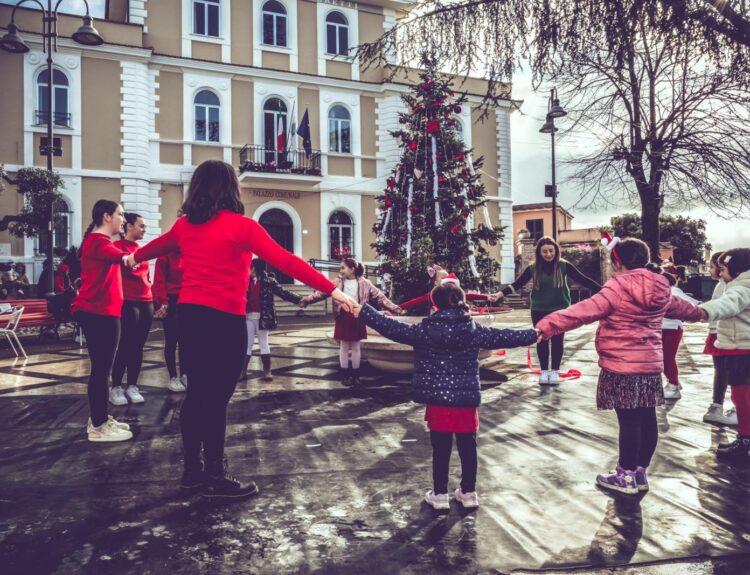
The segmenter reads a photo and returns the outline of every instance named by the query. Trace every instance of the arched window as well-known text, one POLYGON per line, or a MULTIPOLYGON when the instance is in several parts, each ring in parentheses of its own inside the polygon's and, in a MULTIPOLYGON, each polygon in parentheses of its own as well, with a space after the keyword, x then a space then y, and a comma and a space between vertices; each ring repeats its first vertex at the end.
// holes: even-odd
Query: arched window
POLYGON ((218 96, 214 93, 208 90, 202 90, 196 94, 194 101, 195 119, 195 141, 220 142, 220 102, 218 96))
POLYGON ((343 153, 351 153, 351 120, 349 111, 344 107, 340 105, 335 105, 330 109, 328 117, 329 131, 329 151, 343 153))
POLYGON ((337 11, 332 11, 327 15, 326 20, 327 47, 326 52, 333 55, 347 55, 349 50, 349 28, 347 20, 343 14, 337 11))
MULTIPOLYGON (((54 247, 56 252, 59 250, 68 250, 72 244, 71 232, 72 228, 71 223, 71 219, 72 213, 67 202, 62 198, 58 198, 55 203, 54 208, 55 215, 54 232, 54 247)), ((48 239, 46 233, 38 236, 37 241, 37 252, 45 255, 48 251, 48 239)))
POLYGON ((276 0, 269 0, 263 4, 262 13, 262 32, 263 44, 272 46, 287 47, 287 12, 283 4, 276 0))
POLYGON ((273 152, 285 152, 287 145, 286 139, 287 129, 287 106, 281 98, 271 97, 264 104, 263 110, 264 116, 264 144, 267 154, 270 152, 275 159, 276 154, 273 152))
POLYGON ((338 210, 331 214, 328 221, 329 235, 329 259, 340 259, 354 256, 353 245, 353 223, 351 217, 344 211, 338 210))
MULTIPOLYGON (((53 84, 52 99, 53 107, 52 111, 53 115, 53 121, 56 126, 70 127, 71 123, 71 116, 69 112, 69 82, 67 77, 62 71, 55 69, 53 72, 53 84)), ((49 83, 49 75, 47 69, 41 71, 37 77, 37 95, 36 124, 46 124, 51 110, 47 91, 49 83)))
POLYGON ((194 23, 193 30, 194 34, 216 37, 220 37, 220 20, 219 16, 220 6, 220 0, 193 0, 193 19, 194 23))

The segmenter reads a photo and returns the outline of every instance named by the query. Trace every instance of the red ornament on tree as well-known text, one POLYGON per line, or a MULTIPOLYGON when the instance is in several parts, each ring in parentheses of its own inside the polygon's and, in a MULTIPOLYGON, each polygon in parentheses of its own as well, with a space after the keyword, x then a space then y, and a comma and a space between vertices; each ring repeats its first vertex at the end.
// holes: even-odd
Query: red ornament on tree
POLYGON ((456 160, 464 160, 465 156, 463 153, 459 153, 455 155, 456 160))
POLYGON ((387 181, 387 188, 390 190, 394 189, 395 185, 395 181, 393 178, 389 178, 387 181))
POLYGON ((419 212, 419 207, 416 205, 412 205, 409 209, 410 212, 415 213, 419 212))
POLYGON ((431 83, 429 82, 425 82, 421 84, 421 88, 425 90, 426 90, 430 89, 431 85, 431 83))
POLYGON ((385 207, 391 207, 393 204, 393 200, 390 198, 386 198, 384 202, 385 207))
POLYGON ((409 142, 409 147, 411 150, 415 150, 418 148, 418 144, 417 141, 413 141, 409 142))
POLYGON ((454 107, 454 113, 459 114, 460 114, 462 110, 461 106, 458 106, 458 105, 454 107))
POLYGON ((461 223, 460 222, 455 224, 450 228, 451 233, 457 236, 461 227, 461 223))
POLYGON ((428 121, 426 130, 428 134, 432 134, 438 132, 440 128, 440 121, 438 120, 430 120, 432 121, 428 121))

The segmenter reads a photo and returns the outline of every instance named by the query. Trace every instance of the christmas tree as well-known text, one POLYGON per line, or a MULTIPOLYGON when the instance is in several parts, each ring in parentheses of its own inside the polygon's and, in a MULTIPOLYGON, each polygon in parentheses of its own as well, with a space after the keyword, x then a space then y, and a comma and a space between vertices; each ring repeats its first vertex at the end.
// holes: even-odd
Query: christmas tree
POLYGON ((479 175, 483 157, 473 160, 471 150, 466 148, 456 129, 457 121, 453 114, 459 114, 467 99, 465 95, 455 96, 449 80, 438 72, 435 60, 428 56, 423 56, 419 83, 408 94, 401 96, 407 109, 398 119, 403 128, 390 132, 398 141, 403 154, 387 181, 385 192, 378 197, 380 216, 373 229, 378 240, 372 244, 380 259, 380 275, 389 279, 393 299, 400 302, 426 293, 432 286, 426 271, 427 265, 438 264, 458 276, 464 289, 493 290, 500 264, 491 258, 486 246, 495 246, 503 237, 502 228, 492 225, 486 205, 486 192, 479 175))

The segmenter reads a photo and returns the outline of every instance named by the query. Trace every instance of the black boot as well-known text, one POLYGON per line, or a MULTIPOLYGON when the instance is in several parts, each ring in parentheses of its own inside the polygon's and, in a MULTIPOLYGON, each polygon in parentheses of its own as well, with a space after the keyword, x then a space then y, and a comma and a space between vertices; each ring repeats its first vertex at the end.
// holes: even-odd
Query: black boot
POLYGON ((729 459, 733 460, 746 461, 750 462, 750 436, 743 436, 738 434, 736 440, 727 444, 721 444, 718 446, 716 454, 719 459, 729 459))
POLYGON ((199 451, 197 454, 184 454, 184 469, 180 485, 181 489, 188 490, 196 490, 203 487, 206 481, 206 477, 203 460, 199 451))
POLYGON ((227 462, 226 457, 221 459, 209 460, 206 463, 206 482, 201 492, 202 495, 209 498, 238 499, 248 498, 258 493, 258 487, 254 482, 242 483, 228 473, 227 462))
POLYGON ((354 387, 359 386, 361 382, 359 378, 360 368, 352 368, 351 371, 351 385, 354 387))
POLYGON ((340 372, 341 378, 341 384, 346 387, 352 387, 352 368, 341 368, 340 372))
POLYGON ((271 370, 271 358, 270 354, 261 354, 261 359, 263 367, 263 375, 262 380, 268 382, 273 381, 273 376, 271 370))
POLYGON ((247 369, 251 356, 247 355, 246 354, 243 364, 242 370, 238 380, 239 381, 245 380, 247 377, 247 369))

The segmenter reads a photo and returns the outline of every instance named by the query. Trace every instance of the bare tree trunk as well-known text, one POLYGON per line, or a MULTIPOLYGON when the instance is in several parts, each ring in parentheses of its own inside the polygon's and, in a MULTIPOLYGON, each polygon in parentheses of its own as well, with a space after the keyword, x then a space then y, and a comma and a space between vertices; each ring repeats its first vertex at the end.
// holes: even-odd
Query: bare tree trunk
MULTIPOLYGON (((651 254, 651 260, 658 263, 661 261, 660 254, 660 225, 659 220, 661 209, 661 202, 650 189, 642 191, 639 189, 641 201, 641 213, 643 236, 643 240, 649 247, 651 254)), ((643 186, 649 188, 652 186, 643 186)))

